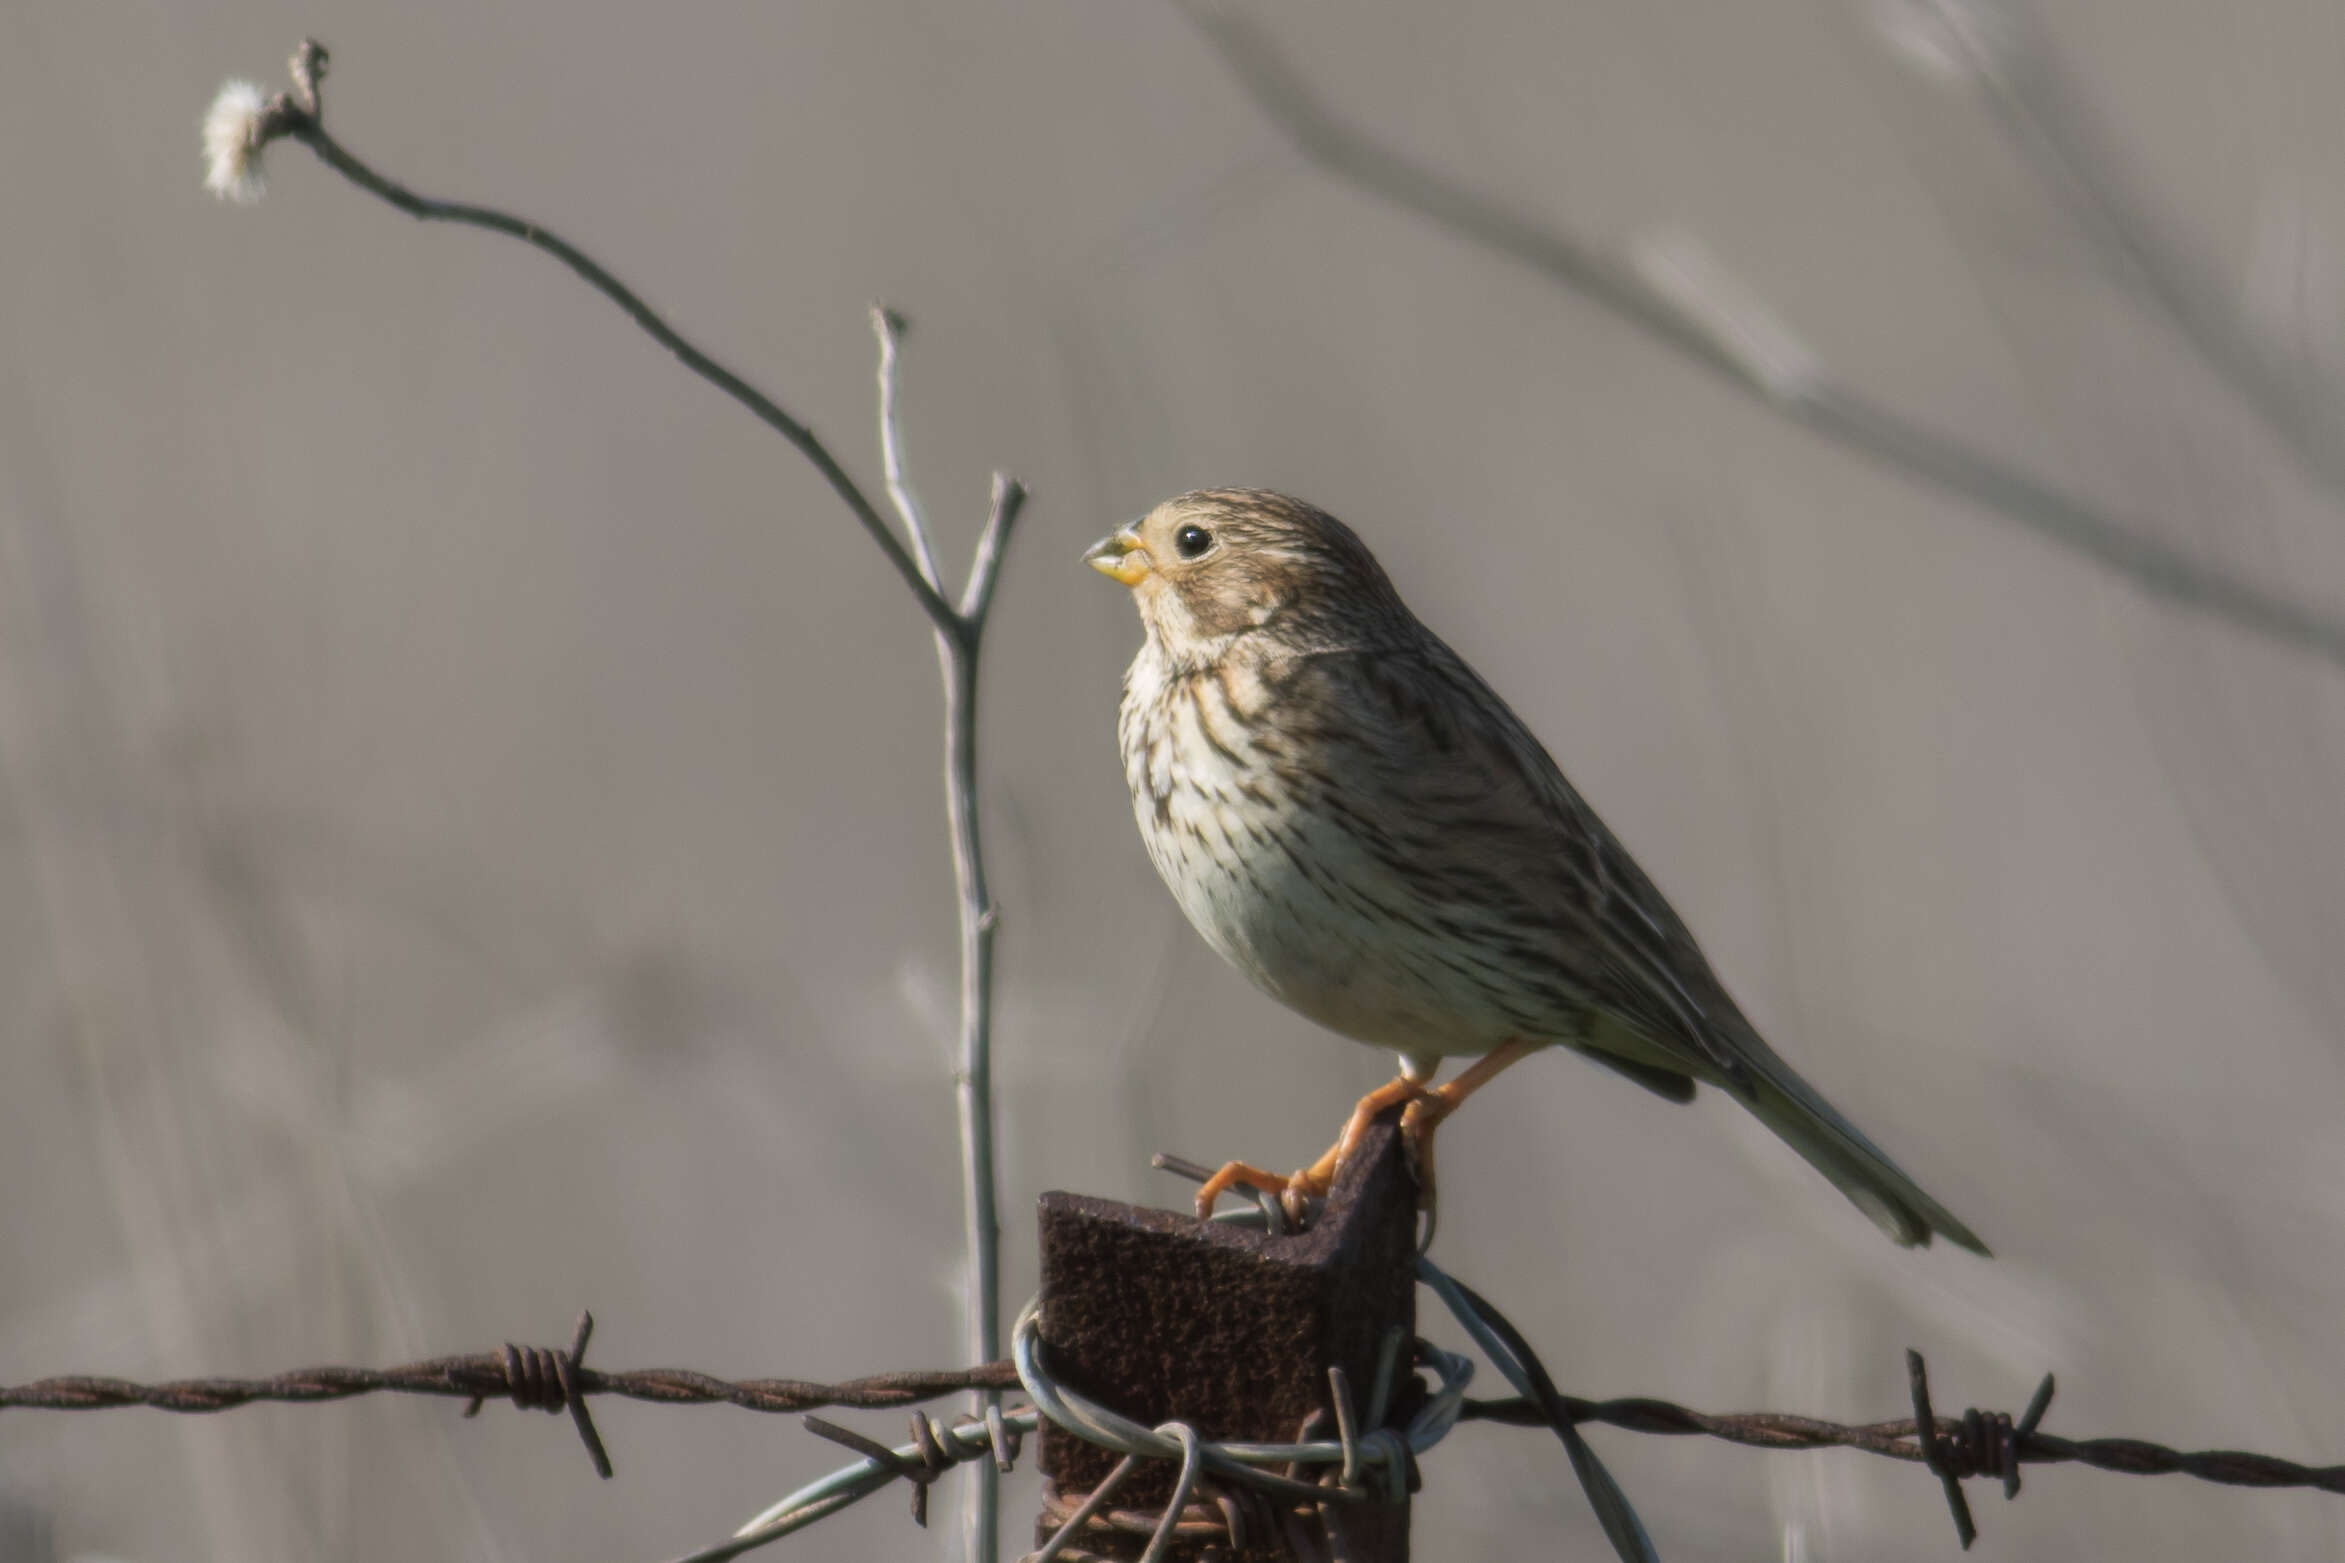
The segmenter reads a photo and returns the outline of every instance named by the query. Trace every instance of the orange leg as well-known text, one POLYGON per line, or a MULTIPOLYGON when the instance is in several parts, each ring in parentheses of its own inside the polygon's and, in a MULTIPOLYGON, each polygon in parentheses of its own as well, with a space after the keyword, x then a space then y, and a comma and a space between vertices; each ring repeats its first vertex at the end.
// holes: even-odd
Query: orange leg
POLYGON ((1210 1216, 1218 1196, 1241 1184, 1267 1193, 1323 1196, 1378 1114, 1406 1102, 1413 1111, 1435 1092, 1404 1074, 1360 1099, 1336 1143, 1310 1166, 1285 1178, 1236 1160, 1225 1164, 1199 1189, 1195 1205, 1200 1219, 1210 1216))
POLYGON ((1449 1082, 1421 1092, 1410 1101, 1402 1120, 1404 1138, 1415 1159, 1424 1205, 1432 1207, 1435 1189, 1433 1150, 1434 1131, 1443 1120, 1456 1111, 1469 1096, 1514 1063, 1538 1050, 1538 1045, 1518 1040, 1506 1043, 1481 1058, 1449 1082))

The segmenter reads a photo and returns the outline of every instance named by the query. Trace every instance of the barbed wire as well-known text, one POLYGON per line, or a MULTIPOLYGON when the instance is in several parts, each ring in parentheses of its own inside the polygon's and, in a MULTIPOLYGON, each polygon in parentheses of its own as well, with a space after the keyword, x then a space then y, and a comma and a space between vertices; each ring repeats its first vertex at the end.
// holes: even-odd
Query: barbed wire
MULTIPOLYGON (((145 1383, 114 1377, 71 1374, 0 1388, 0 1410, 83 1411, 138 1407, 184 1414, 211 1414, 255 1403, 319 1404, 386 1392, 467 1400, 469 1416, 488 1400, 508 1400, 520 1408, 570 1412, 601 1476, 614 1474, 584 1403, 600 1395, 674 1406, 728 1405, 770 1415, 825 1409, 895 1410, 961 1391, 1018 1388, 1018 1367, 1009 1359, 963 1369, 886 1372, 833 1383, 780 1377, 732 1380, 692 1369, 599 1370, 582 1363, 593 1320, 587 1312, 569 1349, 505 1345, 498 1350, 430 1358, 389 1367, 313 1366, 261 1377, 200 1377, 145 1383)), ((1976 1533, 1959 1483, 1976 1475, 2000 1478, 2006 1497, 2016 1496, 2023 1465, 2075 1463, 2122 1475, 2181 1474, 2215 1484, 2262 1489, 2310 1489, 2345 1495, 2345 1465, 2312 1466, 2272 1455, 2229 1449, 2184 1450, 2128 1437, 2066 1438, 2040 1430, 2054 1387, 2048 1374, 2021 1416, 1973 1409, 1953 1418, 1929 1410, 1926 1366, 1918 1353, 1907 1353, 1917 1416, 1855 1424, 1779 1411, 1708 1413, 1654 1397, 1557 1398, 1568 1424, 1598 1424, 1652 1436, 1704 1436, 1747 1447, 1789 1452, 1843 1448, 1930 1467, 1944 1484, 1965 1546, 1976 1533), (1935 1436, 1926 1450, 1916 1434, 1925 1421, 1935 1436)), ((1458 1420, 1553 1428, 1549 1412, 1526 1397, 1465 1400, 1458 1420)), ((815 1431, 836 1439, 839 1431, 826 1424, 815 1431)), ((970 1453, 989 1444, 980 1431, 970 1453)))
MULTIPOLYGON (((386 1392, 465 1398, 511 1398, 505 1355, 501 1352, 442 1357, 381 1369, 332 1366, 306 1368, 262 1378, 196 1378, 145 1384, 111 1377, 65 1376, 0 1389, 0 1409, 95 1410, 135 1405, 181 1413, 210 1413, 256 1402, 315 1403, 386 1392)), ((682 1368, 617 1372, 583 1369, 578 1373, 577 1392, 676 1405, 723 1403, 762 1413, 788 1413, 828 1407, 892 1409, 967 1390, 1016 1388, 1014 1366, 1007 1359, 971 1369, 885 1373, 829 1384, 803 1380, 767 1378, 732 1381, 682 1368)))
POLYGON ((584 1405, 586 1397, 606 1395, 666 1405, 725 1404, 760 1413, 795 1413, 824 1408, 894 1409, 964 1390, 1016 1388, 1016 1367, 1006 1360, 961 1370, 888 1372, 835 1383, 776 1378, 729 1380, 692 1369, 597 1370, 581 1361, 594 1324, 588 1310, 567 1350, 506 1344, 500 1350, 440 1357, 384 1368, 320 1365, 257 1378, 201 1377, 150 1383, 88 1375, 50 1377, 0 1390, 0 1408, 81 1411, 137 1406, 183 1414, 209 1414, 255 1403, 314 1404, 386 1392, 469 1400, 468 1417, 489 1399, 504 1399, 523 1409, 569 1410, 600 1476, 608 1479, 614 1472, 584 1405))
MULTIPOLYGON (((1908 1462, 1928 1463, 1915 1437, 1917 1424, 1912 1417, 1853 1425, 1781 1412, 1706 1413, 1659 1399, 1629 1397, 1592 1401, 1566 1395, 1564 1402, 1576 1423, 1597 1423, 1635 1432, 1662 1435, 1700 1435, 1754 1448, 1794 1451, 1846 1448, 1908 1462)), ((2181 1451, 2149 1441, 2126 1438, 2067 1439, 2032 1429, 2017 1440, 2016 1453, 2020 1464, 2079 1463, 2110 1472, 2140 1475, 2183 1474, 2216 1484, 2258 1488, 2309 1488, 2345 1495, 2345 1465, 2314 1467, 2268 1455, 2230 1450, 2181 1451)), ((1460 1419, 1523 1426, 1547 1426, 1546 1416, 1525 1399, 1467 1400, 1460 1419)), ((1965 1419, 1941 1417, 1934 1420, 1941 1441, 1966 1439, 1965 1419)), ((2000 1474, 1999 1464, 1964 1474, 2000 1474)))
MULTIPOLYGON (((79 1411, 140 1407, 184 1414, 210 1414, 256 1403, 314 1404, 389 1392, 471 1400, 507 1399, 527 1409, 548 1408, 525 1388, 517 1398, 513 1361, 565 1355, 547 1348, 506 1346, 497 1351, 442 1356, 389 1367, 313 1366, 261 1377, 210 1376, 145 1383, 110 1376, 54 1376, 0 1389, 0 1409, 79 1411)), ((670 1406, 725 1404, 760 1413, 783 1414, 830 1408, 893 1410, 966 1390, 1018 1388, 1016 1365, 1007 1359, 968 1369, 886 1372, 832 1383, 786 1378, 730 1380, 692 1369, 599 1370, 575 1364, 572 1381, 577 1397, 608 1395, 670 1406)), ((1708 1413, 1652 1396, 1593 1400, 1564 1395, 1572 1421, 1662 1436, 1701 1435, 1748 1447, 1785 1451, 1845 1448, 1908 1462, 1925 1463, 1912 1417, 1853 1424, 1785 1412, 1708 1413)), ((2031 1429, 2016 1445, 2020 1464, 2078 1463, 2124 1475, 2184 1474, 2216 1484, 2269 1489, 2310 1488, 2345 1496, 2345 1465, 2310 1466, 2275 1456, 2232 1450, 2183 1451, 2145 1440, 2117 1437, 2073 1440, 2031 1429)), ((1465 1400, 1460 1419, 1514 1426, 1548 1426, 1546 1414, 1523 1397, 1465 1400)), ((1935 1418, 1940 1440, 1964 1439, 1964 1418, 1935 1418)))

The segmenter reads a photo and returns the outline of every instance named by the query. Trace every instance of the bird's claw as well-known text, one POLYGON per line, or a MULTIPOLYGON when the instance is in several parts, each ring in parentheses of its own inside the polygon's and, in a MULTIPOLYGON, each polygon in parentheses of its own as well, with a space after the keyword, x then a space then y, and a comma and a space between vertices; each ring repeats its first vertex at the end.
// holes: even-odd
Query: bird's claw
POLYGON ((1401 1125, 1408 1162, 1423 1192, 1421 1204, 1430 1209, 1432 1194, 1431 1130, 1455 1105, 1442 1091, 1403 1075, 1361 1099, 1334 1145, 1308 1168, 1283 1176, 1241 1161, 1229 1161, 1204 1182, 1195 1196, 1198 1219, 1209 1219, 1220 1195, 1244 1187, 1279 1197, 1290 1221, 1299 1228, 1308 1224, 1310 1201, 1326 1197, 1377 1117, 1394 1106, 1404 1107, 1401 1125))
POLYGON ((1202 1184, 1195 1197, 1196 1214, 1200 1220, 1209 1219, 1219 1196, 1242 1186, 1287 1200, 1290 1215, 1296 1207, 1296 1199, 1324 1196, 1329 1186, 1327 1180, 1315 1178, 1311 1169, 1283 1176, 1240 1161, 1229 1161, 1202 1184))

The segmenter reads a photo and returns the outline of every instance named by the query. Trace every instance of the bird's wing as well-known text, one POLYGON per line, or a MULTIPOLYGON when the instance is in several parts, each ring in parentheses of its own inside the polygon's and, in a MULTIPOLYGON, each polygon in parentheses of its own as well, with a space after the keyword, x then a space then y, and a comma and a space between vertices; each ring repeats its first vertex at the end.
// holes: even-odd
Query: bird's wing
POLYGON ((1420 920, 1454 941, 1476 942, 1472 964, 1520 982, 1518 999, 1546 1009, 1557 1040, 1569 1040, 1648 1087, 1682 1100, 1696 1079, 1723 1084, 1900 1244, 1927 1243, 1934 1231, 1984 1255, 1978 1236, 1923 1190, 1768 1047, 1726 994, 1684 925, 1510 710, 1462 661, 1427 635, 1427 648, 1350 656, 1303 676, 1325 681, 1314 696, 1350 700, 1338 731, 1314 733, 1317 745, 1341 744, 1341 767, 1362 767, 1355 792, 1373 800, 1391 877, 1409 883, 1420 920))
POLYGON ((1292 675, 1319 686, 1309 696, 1352 705, 1344 725, 1357 742, 1347 762, 1374 771, 1373 784, 1357 791, 1397 805, 1383 813, 1396 869, 1407 873, 1427 899, 1457 907, 1478 936, 1516 944, 1522 969, 1548 969, 1586 1015, 1581 1037, 1592 1047, 1636 1047, 1636 1062, 1749 1091, 1753 1082, 1741 1040, 1752 1034, 1678 916, 1516 716, 1472 669, 1427 632, 1424 650, 1321 653, 1292 675))

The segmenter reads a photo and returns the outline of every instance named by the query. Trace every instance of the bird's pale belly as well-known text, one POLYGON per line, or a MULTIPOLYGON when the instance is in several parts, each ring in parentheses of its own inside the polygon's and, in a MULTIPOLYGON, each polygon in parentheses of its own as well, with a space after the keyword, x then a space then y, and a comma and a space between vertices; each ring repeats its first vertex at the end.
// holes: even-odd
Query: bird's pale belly
POLYGON ((1286 818, 1280 827, 1296 850, 1287 850, 1238 803, 1187 793, 1160 821, 1149 806, 1137 812, 1154 864, 1198 931, 1221 954, 1272 996, 1323 1026, 1355 1040, 1415 1056, 1480 1054, 1532 1030, 1498 974, 1461 957, 1456 941, 1428 936, 1410 890, 1341 828, 1323 820, 1286 818))

